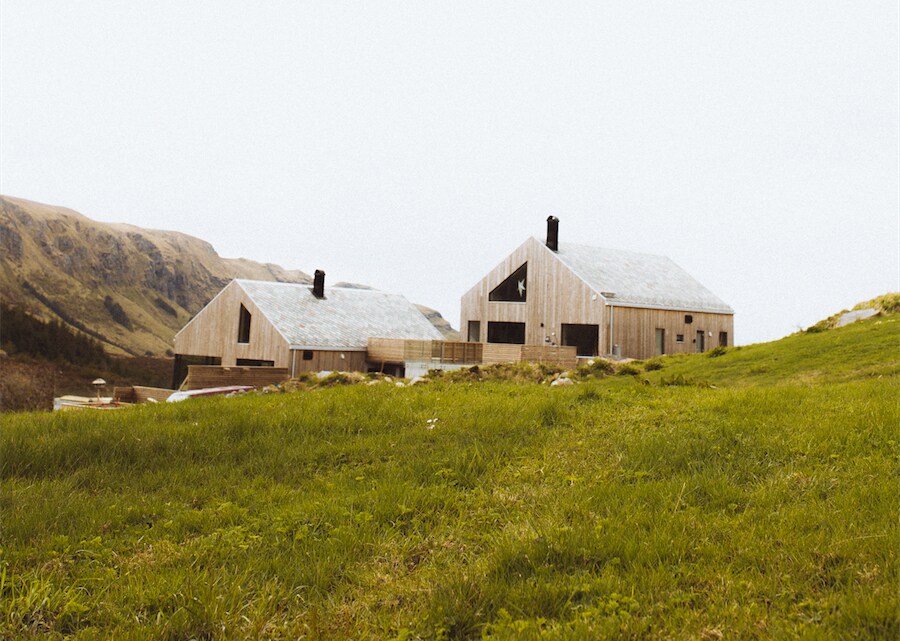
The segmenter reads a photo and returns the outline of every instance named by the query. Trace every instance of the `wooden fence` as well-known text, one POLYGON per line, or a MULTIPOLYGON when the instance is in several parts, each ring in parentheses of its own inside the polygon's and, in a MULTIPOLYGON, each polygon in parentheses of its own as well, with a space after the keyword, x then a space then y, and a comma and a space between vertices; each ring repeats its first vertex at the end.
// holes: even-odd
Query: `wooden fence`
POLYGON ((382 363, 401 364, 407 362, 427 362, 461 364, 489 364, 520 361, 553 363, 569 369, 577 364, 577 349, 573 346, 538 346, 489 343, 371 338, 368 340, 367 359, 370 363, 382 363))
POLYGON ((256 387, 261 387, 286 381, 290 377, 288 368, 278 368, 262 366, 235 366, 231 367, 199 365, 188 365, 188 374, 181 386, 180 390, 188 390, 237 385, 246 385, 256 387))
POLYGON ((114 388, 114 400, 117 402, 138 404, 147 402, 151 399, 157 402, 165 402, 170 395, 175 392, 175 390, 142 386, 135 386, 131 387, 118 387, 114 388))

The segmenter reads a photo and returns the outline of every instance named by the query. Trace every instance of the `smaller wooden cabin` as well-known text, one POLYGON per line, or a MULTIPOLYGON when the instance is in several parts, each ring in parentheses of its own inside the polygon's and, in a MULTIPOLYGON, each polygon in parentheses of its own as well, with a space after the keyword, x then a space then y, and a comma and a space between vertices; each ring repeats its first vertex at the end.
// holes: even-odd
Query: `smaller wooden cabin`
POLYGON ((401 295, 370 289, 324 287, 324 273, 317 270, 314 285, 245 280, 233 280, 175 336, 175 370, 172 385, 177 388, 186 375, 188 365, 259 366, 286 368, 292 377, 304 372, 331 371, 368 371, 367 350, 368 339, 373 337, 430 340, 442 340, 441 334, 420 311, 401 295))

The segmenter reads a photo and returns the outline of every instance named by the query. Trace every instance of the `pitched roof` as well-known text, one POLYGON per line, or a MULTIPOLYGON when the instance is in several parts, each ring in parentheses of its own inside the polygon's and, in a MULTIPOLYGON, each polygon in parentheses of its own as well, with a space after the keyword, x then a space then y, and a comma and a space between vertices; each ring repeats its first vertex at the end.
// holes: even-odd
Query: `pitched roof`
POLYGON ((560 242, 555 256, 593 289, 606 298, 608 304, 615 305, 716 313, 734 313, 733 309, 667 257, 560 242))
POLYGON ((247 293, 260 310, 287 340, 292 348, 366 348, 368 338, 372 337, 441 340, 442 336, 423 314, 401 295, 370 289, 326 288, 324 299, 315 298, 309 285, 263 281, 235 280, 237 284, 247 293))

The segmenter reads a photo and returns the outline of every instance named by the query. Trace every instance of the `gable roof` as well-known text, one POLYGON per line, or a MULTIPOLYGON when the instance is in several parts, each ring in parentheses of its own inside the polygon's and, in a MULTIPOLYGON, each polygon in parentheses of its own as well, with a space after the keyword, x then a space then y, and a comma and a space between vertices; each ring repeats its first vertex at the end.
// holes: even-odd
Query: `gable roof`
POLYGON ((595 291, 604 297, 608 305, 733 314, 734 310, 670 259, 663 256, 559 242, 557 252, 553 252, 542 243, 538 242, 595 291))
POLYGON ((263 281, 237 280, 233 281, 242 288, 265 316, 285 338, 292 349, 365 349, 369 337, 443 340, 442 336, 423 314, 401 295, 376 290, 334 287, 325 289, 325 296, 322 300, 313 296, 311 285, 263 281))

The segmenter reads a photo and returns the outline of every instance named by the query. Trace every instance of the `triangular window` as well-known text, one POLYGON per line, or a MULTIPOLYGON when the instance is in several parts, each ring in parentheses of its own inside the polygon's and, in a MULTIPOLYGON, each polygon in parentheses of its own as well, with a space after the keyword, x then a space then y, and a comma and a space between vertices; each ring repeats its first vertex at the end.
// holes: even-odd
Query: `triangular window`
POLYGON ((516 270, 500 284, 489 293, 489 301, 508 302, 525 302, 527 297, 527 261, 516 270))

